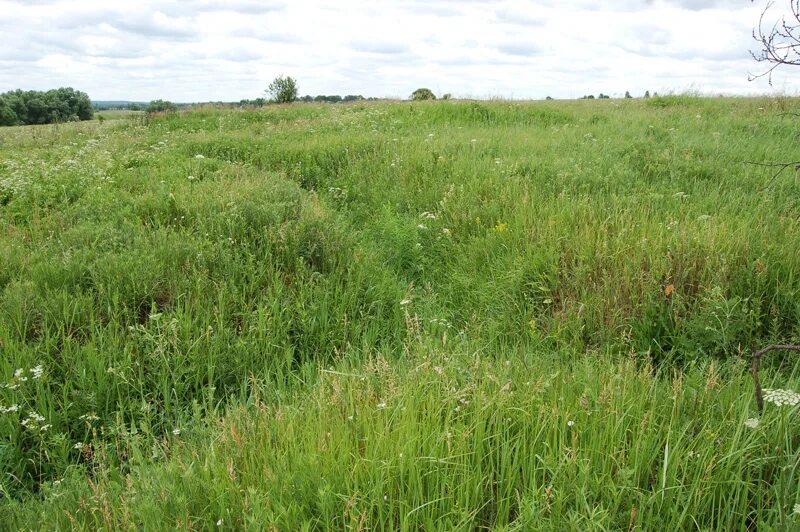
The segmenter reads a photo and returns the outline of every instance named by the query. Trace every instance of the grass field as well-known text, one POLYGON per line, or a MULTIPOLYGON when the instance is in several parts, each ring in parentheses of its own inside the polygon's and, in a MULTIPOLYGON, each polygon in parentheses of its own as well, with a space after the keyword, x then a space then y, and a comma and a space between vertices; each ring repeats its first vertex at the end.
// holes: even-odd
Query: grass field
MULTIPOLYGON (((126 120, 0 129, 0 522, 22 529, 533 530, 800 530, 800 407, 769 403, 758 417, 748 367, 752 351, 773 342, 800 342, 800 178, 747 163, 796 160, 798 100, 787 98, 739 99, 670 96, 642 100, 391 103, 272 106, 259 110, 201 110, 126 120)), ((776 353, 765 359, 761 380, 770 388, 800 390, 800 354, 776 353)))

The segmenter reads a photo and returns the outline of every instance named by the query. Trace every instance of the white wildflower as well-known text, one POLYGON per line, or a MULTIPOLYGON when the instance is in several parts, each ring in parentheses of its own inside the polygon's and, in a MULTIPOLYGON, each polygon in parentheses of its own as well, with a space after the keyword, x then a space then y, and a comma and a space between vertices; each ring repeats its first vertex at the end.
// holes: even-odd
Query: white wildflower
POLYGON ((73 448, 79 450, 83 450, 84 446, 85 445, 81 442, 78 442, 73 445, 73 448))
POLYGON ((413 300, 406 298, 408 299, 405 299, 401 300, 399 304, 402 306, 404 306, 409 305, 412 301, 413 300))
POLYGON ((799 515, 800 515, 800 503, 796 504, 795 503, 793 510, 794 514, 799 515))
POLYGON ((570 420, 567 421, 567 426, 569 427, 573 427, 574 425, 574 421, 570 420))
POLYGON ((219 519, 216 523, 216 526, 220 527, 223 526, 224 522, 224 520, 223 519, 219 519))
POLYGON ((190 175, 186 178, 190 181, 192 181, 196 178, 194 176, 190 175))
POLYGON ((426 212, 421 213, 420 216, 421 218, 434 219, 437 217, 435 213, 429 212, 426 211, 426 212))
POLYGON ((172 434, 176 436, 180 435, 181 431, 179 428, 176 428, 172 430, 172 434))
POLYGON ((38 379, 42 377, 44 371, 43 366, 40 364, 29 370, 32 375, 33 379, 38 379))
POLYGON ((205 157, 201 154, 197 154, 196 156, 195 154, 195 159, 204 159, 205 157))
POLYGON ((382 401, 376 405, 378 407, 376 408, 382 409, 386 407, 387 406, 386 402, 382 401))
POLYGON ((13 404, 7 407, 1 406, 0 407, 0 413, 8 413, 17 412, 19 409, 19 405, 15 404, 13 404))
POLYGON ((423 230, 427 229, 425 225, 424 224, 420 224, 416 227, 418 227, 418 229, 423 230))
POLYGON ((776 389, 764 389, 763 399, 767 402, 770 402, 778 406, 795 406, 800 404, 800 394, 792 390, 776 389))
POLYGON ((748 418, 744 423, 746 427, 753 429, 758 428, 760 424, 760 420, 756 418, 748 418))

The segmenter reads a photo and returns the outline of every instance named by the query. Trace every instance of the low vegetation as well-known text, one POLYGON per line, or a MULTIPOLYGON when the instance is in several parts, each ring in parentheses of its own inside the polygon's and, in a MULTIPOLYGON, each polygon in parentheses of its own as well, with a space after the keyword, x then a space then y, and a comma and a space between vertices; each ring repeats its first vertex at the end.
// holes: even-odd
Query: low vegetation
POLYGON ((755 348, 800 340, 800 180, 742 162, 780 160, 795 147, 797 100, 666 97, 549 102, 355 102, 344 107, 318 104, 168 113, 139 119, 0 129, 0 469, 0 520, 12 528, 157 529, 467 529, 626 530, 658 523, 666 529, 787 530, 800 525, 800 430, 796 392, 800 387, 800 356, 774 351, 761 364, 766 406, 759 416, 747 367, 755 348))

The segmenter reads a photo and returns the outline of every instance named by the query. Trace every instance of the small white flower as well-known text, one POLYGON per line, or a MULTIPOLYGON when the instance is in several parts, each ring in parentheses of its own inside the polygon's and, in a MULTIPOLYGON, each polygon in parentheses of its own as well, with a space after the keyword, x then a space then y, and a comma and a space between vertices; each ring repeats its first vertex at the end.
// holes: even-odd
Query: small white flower
POLYGON ((196 156, 195 154, 195 159, 204 159, 205 157, 201 154, 197 154, 196 156))
POLYGON ((567 422, 567 426, 570 427, 574 426, 574 421, 570 420, 568 421, 567 422))
POLYGON ((420 224, 416 227, 418 227, 418 229, 423 230, 427 229, 425 225, 424 224, 420 224))
POLYGON ((176 435, 180 435, 181 431, 179 428, 176 428, 172 430, 172 434, 178 436, 176 435))
POLYGON ((223 519, 219 519, 216 523, 216 526, 220 527, 223 526, 224 522, 224 520, 223 519))
POLYGON ((377 408, 382 409, 386 407, 387 406, 386 402, 381 402, 377 404, 377 408))
POLYGON ((402 306, 410 305, 409 304, 413 301, 410 299, 402 299, 399 304, 402 306))
POLYGON ((73 445, 73 448, 79 450, 83 450, 84 445, 82 442, 78 442, 73 445))
POLYGON ((33 379, 38 379, 42 377, 44 371, 43 366, 40 364, 31 369, 30 372, 32 375, 33 379))
POLYGON ((744 423, 746 427, 753 429, 757 428, 760 424, 760 420, 756 418, 748 418, 744 423))
POLYGON ((190 181, 192 181, 196 178, 194 176, 190 175, 186 178, 190 181))
POLYGON ((794 514, 799 515, 800 515, 800 503, 796 504, 795 503, 793 510, 794 514))

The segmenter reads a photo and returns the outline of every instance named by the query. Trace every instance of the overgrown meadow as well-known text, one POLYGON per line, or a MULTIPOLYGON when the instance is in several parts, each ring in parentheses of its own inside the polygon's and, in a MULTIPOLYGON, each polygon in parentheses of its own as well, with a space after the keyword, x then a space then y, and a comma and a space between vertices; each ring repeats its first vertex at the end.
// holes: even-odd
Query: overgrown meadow
MULTIPOLYGON (((202 109, 159 116, 0 130, 0 523, 21 529, 530 530, 790 530, 800 527, 800 406, 769 403, 759 417, 748 370, 751 352, 773 342, 800 342, 800 181, 796 174, 743 163, 795 160, 798 134, 795 99, 666 98, 559 102, 388 102, 364 104, 271 106, 257 110, 202 109)), ((774 352, 763 361, 762 380, 766 387, 800 391, 800 354, 774 352)))

